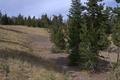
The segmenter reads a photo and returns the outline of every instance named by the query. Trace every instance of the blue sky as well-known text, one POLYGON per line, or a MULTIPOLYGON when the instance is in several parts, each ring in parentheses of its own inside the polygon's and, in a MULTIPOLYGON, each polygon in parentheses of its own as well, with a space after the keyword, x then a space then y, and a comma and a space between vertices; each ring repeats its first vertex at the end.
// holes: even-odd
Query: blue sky
MULTIPOLYGON (((65 18, 68 13, 70 6, 71 0, 0 0, 0 10, 4 13, 6 13, 10 16, 16 16, 20 13, 24 15, 25 16, 29 16, 27 15, 39 17, 42 15, 40 14, 44 14, 46 13, 50 16, 52 16, 54 13, 55 15, 62 14, 65 18)), ((106 5, 109 6, 115 6, 117 5, 114 0, 105 0, 106 5)), ((82 2, 86 1, 87 0, 82 0, 82 2)))

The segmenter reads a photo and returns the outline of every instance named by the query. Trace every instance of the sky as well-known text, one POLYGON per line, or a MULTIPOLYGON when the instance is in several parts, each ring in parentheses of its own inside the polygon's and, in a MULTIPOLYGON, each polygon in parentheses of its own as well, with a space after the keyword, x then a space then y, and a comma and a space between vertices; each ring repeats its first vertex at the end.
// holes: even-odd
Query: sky
MULTIPOLYGON (((71 0, 0 0, 0 10, 4 13, 6 13, 10 16, 17 16, 19 13, 25 16, 29 16, 27 15, 39 17, 43 14, 48 14, 48 16, 51 16, 55 14, 56 15, 62 14, 64 17, 67 17, 68 12, 71 4, 71 0)), ((117 5, 114 0, 107 0, 103 1, 105 2, 107 6, 115 6, 117 5)), ((82 2, 82 3, 86 1, 87 0, 81 0, 82 2)))

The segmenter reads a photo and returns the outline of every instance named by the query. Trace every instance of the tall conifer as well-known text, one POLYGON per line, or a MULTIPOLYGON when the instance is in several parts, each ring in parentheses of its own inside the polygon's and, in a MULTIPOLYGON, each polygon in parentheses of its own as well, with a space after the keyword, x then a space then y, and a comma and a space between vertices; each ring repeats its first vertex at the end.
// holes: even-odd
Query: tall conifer
POLYGON ((80 53, 79 49, 80 39, 80 33, 81 23, 80 25, 81 21, 81 7, 80 0, 72 0, 72 3, 71 8, 69 12, 69 16, 68 29, 68 37, 67 35, 68 38, 67 43, 67 47, 69 55, 69 64, 72 65, 78 65, 80 60, 80 53))
POLYGON ((89 50, 88 54, 85 54, 88 56, 85 58, 89 60, 86 61, 87 67, 89 67, 91 69, 96 69, 97 67, 99 55, 99 51, 107 48, 109 44, 109 42, 107 38, 108 36, 106 32, 106 30, 108 26, 107 24, 106 24, 108 20, 108 16, 106 16, 106 14, 104 12, 104 5, 99 2, 101 2, 104 0, 88 0, 87 5, 87 19, 86 19, 88 34, 88 38, 85 39, 88 39, 89 43, 89 46, 86 47, 90 49, 89 50))

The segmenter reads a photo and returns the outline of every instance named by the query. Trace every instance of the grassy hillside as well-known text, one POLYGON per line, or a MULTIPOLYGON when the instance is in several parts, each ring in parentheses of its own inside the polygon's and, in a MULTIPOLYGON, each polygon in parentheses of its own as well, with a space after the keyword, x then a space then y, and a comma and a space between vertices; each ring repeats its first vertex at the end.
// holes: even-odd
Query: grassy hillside
MULTIPOLYGON (((50 38, 49 34, 46 29, 42 28, 33 28, 25 26, 13 26, 5 25, 7 26, 0 25, 0 80, 82 80, 106 80, 109 71, 104 71, 105 67, 103 65, 103 72, 102 72, 95 74, 90 74, 86 71, 80 71, 80 68, 76 67, 69 67, 67 64, 67 58, 68 54, 60 53, 61 54, 56 54, 51 52, 52 44, 50 41, 49 36, 50 38)), ((108 61, 112 60, 111 61, 113 62, 116 61, 116 55, 110 54, 110 59, 105 59, 108 61)), ((108 57, 108 52, 101 52, 104 57, 108 57)))
POLYGON ((4 26, 0 25, 0 80, 65 80, 65 76, 60 72, 54 69, 55 68, 52 63, 48 63, 50 62, 44 59, 40 56, 39 55, 44 51, 40 51, 44 49, 42 48, 46 46, 48 47, 45 49, 49 49, 51 47, 49 41, 47 43, 49 44, 46 44, 46 42, 44 42, 44 39, 48 39, 48 35, 49 36, 46 30, 44 29, 35 28, 31 28, 20 26, 4 26), (40 44, 42 45, 35 45, 39 43, 38 37, 43 37, 40 44), (32 43, 32 41, 34 41, 37 43, 32 43), (40 49, 37 49, 38 48, 40 49))

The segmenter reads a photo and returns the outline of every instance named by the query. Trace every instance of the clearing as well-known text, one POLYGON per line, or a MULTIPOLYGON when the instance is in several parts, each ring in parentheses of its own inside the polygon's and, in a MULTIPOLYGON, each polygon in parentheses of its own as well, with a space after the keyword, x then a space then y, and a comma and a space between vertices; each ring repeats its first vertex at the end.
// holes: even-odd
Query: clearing
MULTIPOLYGON (((91 74, 86 71, 80 71, 79 68, 73 67, 68 67, 67 64, 67 57, 68 55, 64 53, 52 53, 51 50, 53 44, 50 41, 49 34, 47 31, 47 29, 41 28, 33 28, 25 26, 15 26, 5 25, 7 26, 0 25, 0 80, 106 80, 107 76, 109 71, 104 71, 99 73, 93 74, 91 74)), ((110 60, 112 60, 114 61, 116 57, 116 55, 110 54, 110 56, 112 56, 110 60)), ((106 51, 105 53, 104 51, 105 55, 107 55, 106 51)))

